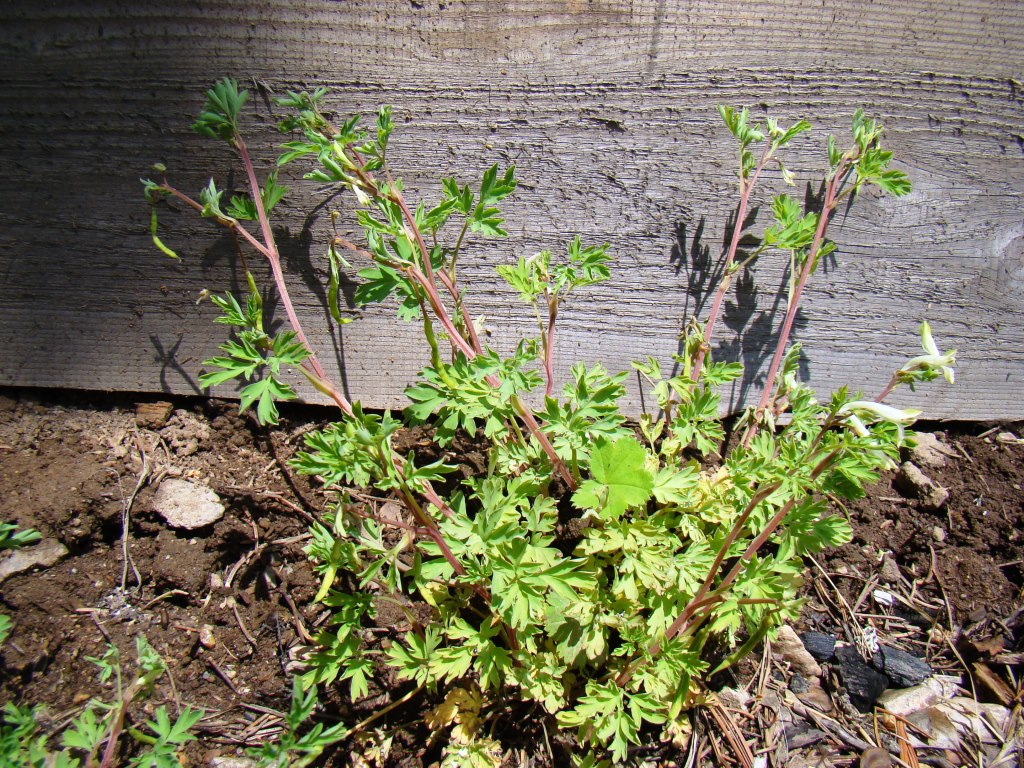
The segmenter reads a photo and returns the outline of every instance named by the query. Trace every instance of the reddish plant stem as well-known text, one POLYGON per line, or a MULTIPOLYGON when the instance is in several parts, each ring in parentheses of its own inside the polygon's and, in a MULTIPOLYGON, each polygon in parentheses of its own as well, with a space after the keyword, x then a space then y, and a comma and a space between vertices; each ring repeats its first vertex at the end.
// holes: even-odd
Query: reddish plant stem
MULTIPOLYGON (((217 217, 216 221, 242 237, 270 263, 277 287, 285 305, 289 320, 298 337, 310 353, 310 357, 299 366, 301 371, 316 389, 330 398, 347 415, 353 415, 351 403, 327 377, 318 362, 304 334, 292 307, 281 270, 279 258, 272 249, 258 240, 235 220, 217 217)), ((204 207, 198 202, 174 187, 165 182, 160 187, 171 195, 201 213, 204 207)))
MULTIPOLYGON (((436 294, 437 288, 429 251, 419 228, 416 224, 415 218, 405 202, 404 196, 395 190, 389 198, 399 206, 408 225, 414 236, 422 258, 424 274, 428 283, 436 294)), ((452 285, 453 299, 457 300, 457 296, 454 292, 454 285, 452 285)))
POLYGON ((511 402, 529 431, 538 441, 557 472, 566 483, 569 490, 574 492, 577 488, 577 483, 565 463, 556 453, 553 446, 547 436, 541 429, 531 410, 516 395, 511 402))
POLYGON ((373 521, 385 526, 389 526, 401 529, 416 535, 427 535, 427 529, 392 519, 384 518, 376 514, 361 511, 351 507, 347 511, 359 518, 373 521))
POLYGON ((433 520, 423 510, 409 491, 403 488, 401 493, 406 506, 423 528, 428 537, 438 546, 442 554, 457 575, 465 577, 465 569, 455 556, 441 534, 433 520))
POLYGON ((545 396, 550 397, 554 387, 553 359, 554 355, 554 330, 558 312, 558 304, 557 297, 548 297, 548 303, 549 315, 544 348, 544 365, 546 381, 545 396))
POLYGON ((471 314, 465 304, 464 297, 459 296, 453 279, 447 274, 442 271, 436 274, 452 295, 456 302, 457 306, 461 313, 463 322, 469 336, 468 341, 479 355, 483 351, 475 326, 472 320, 471 314))
MULTIPOLYGON (((794 498, 785 503, 752 541, 739 559, 722 579, 714 590, 710 590, 714 577, 727 555, 727 551, 733 544, 755 508, 779 488, 781 483, 775 482, 757 491, 748 503, 740 517, 734 525, 725 543, 720 549, 705 581, 680 615, 670 626, 663 637, 653 642, 648 649, 648 654, 655 657, 660 651, 663 644, 694 626, 693 618, 701 611, 719 602, 724 596, 726 591, 738 577, 743 567, 760 549, 783 522, 799 499, 794 498)), ((839 454, 839 449, 835 449, 820 460, 810 474, 810 479, 816 479, 829 467, 839 454)), ((626 685, 640 664, 640 659, 636 659, 616 676, 616 684, 621 687, 626 685)), ((819 437, 830 426, 827 422, 822 428, 819 437)))
MULTIPOLYGON (((752 497, 732 527, 709 569, 707 577, 684 610, 668 629, 665 634, 665 640, 670 640, 679 633, 707 595, 716 576, 730 549, 740 534, 756 507, 782 486, 780 482, 775 482, 758 490, 752 497)), ((660 649, 660 643, 655 650, 660 649)))
POLYGON ((711 338, 726 295, 731 285, 732 277, 730 270, 734 262, 743 230, 750 198, 753 189, 760 174, 770 158, 772 149, 770 139, 765 145, 761 158, 748 180, 743 179, 741 166, 740 186, 741 196, 730 241, 723 268, 723 273, 715 294, 703 335, 703 341, 698 351, 691 376, 695 382, 699 379, 706 356, 710 350, 711 338))
POLYGON ((280 299, 289 321, 299 340, 310 353, 308 361, 313 370, 323 382, 328 378, 306 336, 293 306, 280 263, 280 256, 268 217, 264 207, 258 180, 256 176, 254 167, 244 142, 240 135, 236 134, 233 143, 238 150, 249 182, 251 196, 256 206, 259 222, 266 247, 266 255, 269 261, 280 299))
POLYGON ((881 403, 899 384, 898 376, 894 374, 884 389, 874 398, 875 402, 881 403))
MULTIPOLYGON (((415 267, 410 268, 410 274, 415 276, 426 292, 432 307, 451 338, 452 343, 460 349, 470 360, 482 351, 472 320, 466 311, 463 316, 471 341, 467 341, 462 335, 457 332, 439 297, 430 264, 429 252, 413 216, 401 195, 396 193, 391 198, 401 209, 409 227, 413 232, 421 253, 425 268, 424 273, 419 272, 415 267)), ((558 456, 550 441, 541 429, 532 412, 518 396, 511 402, 530 433, 536 438, 557 472, 567 484, 570 490, 575 490, 577 485, 565 462, 558 456)), ((457 301, 458 297, 454 282, 447 280, 447 276, 442 275, 442 279, 457 301)), ((495 376, 489 376, 486 381, 495 387, 500 386, 500 382, 495 376)))
MULTIPOLYGON (((793 498, 784 504, 751 542, 743 554, 724 577, 712 594, 719 594, 732 585, 745 565, 760 549, 783 522, 799 499, 793 498)), ((838 448, 821 459, 811 472, 810 479, 817 479, 832 463, 838 457, 838 448)), ((688 628, 685 624, 678 628, 676 634, 688 628)), ((666 638, 670 637, 666 631, 666 638)))
MULTIPOLYGON (((766 409, 776 390, 775 380, 785 352, 803 292, 816 261, 818 252, 824 239, 830 218, 835 206, 837 191, 849 167, 849 157, 844 155, 834 174, 826 185, 825 197, 813 240, 802 268, 789 303, 772 361, 756 412, 760 415, 766 409)), ((744 437, 743 446, 748 447, 758 428, 758 421, 755 420, 744 437)))
MULTIPOLYGON (((427 295, 427 299, 445 330, 449 335, 451 343, 470 360, 479 355, 479 341, 474 345, 465 339, 457 330, 442 303, 435 286, 424 273, 414 266, 408 266, 405 271, 418 282, 427 295)), ((532 412, 518 396, 512 399, 513 406, 530 433, 536 438, 557 472, 567 484, 570 490, 575 490, 577 485, 564 461, 560 458, 546 435, 541 429, 532 412)), ((414 220, 409 220, 410 226, 414 231, 425 263, 429 261, 429 256, 414 220)), ((471 335, 475 338, 475 330, 467 312, 464 318, 471 335)), ((496 389, 500 384, 500 380, 494 376, 487 376, 487 382, 496 389)), ((401 206, 404 211, 408 211, 403 202, 401 206)))
POLYGON ((435 286, 430 283, 424 273, 414 265, 405 266, 405 271, 419 284, 426 294, 427 300, 445 331, 449 335, 450 343, 470 360, 477 356, 477 352, 471 344, 457 330, 450 316, 442 303, 435 286))

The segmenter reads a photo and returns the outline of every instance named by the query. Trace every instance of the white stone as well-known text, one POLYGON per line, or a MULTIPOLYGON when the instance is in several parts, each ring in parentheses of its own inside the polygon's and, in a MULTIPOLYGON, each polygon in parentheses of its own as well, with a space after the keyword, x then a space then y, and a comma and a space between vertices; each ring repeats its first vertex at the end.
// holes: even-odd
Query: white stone
POLYGON ((923 509, 927 511, 939 511, 944 507, 949 497, 949 491, 936 483, 911 462, 904 462, 900 467, 896 476, 896 485, 904 493, 915 497, 921 500, 923 509))
POLYGON ((943 443, 932 433, 923 432, 913 435, 917 445, 910 449, 910 459, 919 466, 933 469, 945 466, 948 458, 958 458, 957 453, 950 447, 943 443))
MULTIPOLYGON (((910 714, 906 719, 927 736, 929 746, 938 749, 958 749, 960 739, 957 727, 940 708, 932 707, 910 714)), ((917 740, 911 735, 912 743, 917 740)))
POLYGON ((920 684, 906 689, 888 689, 878 698, 878 704, 894 715, 906 717, 915 712, 934 706, 943 700, 943 688, 940 682, 930 678, 920 684))
POLYGON ((256 768, 257 764, 256 761, 243 757, 222 757, 218 756, 211 759, 209 763, 210 768, 256 768))
POLYGON ((57 540, 43 540, 34 545, 13 550, 10 554, 0 560, 0 583, 11 576, 29 570, 34 567, 49 567, 55 564, 69 553, 66 547, 57 540))
POLYGON ((724 706, 737 711, 746 711, 748 703, 751 701, 751 697, 747 692, 742 689, 732 688, 724 688, 718 692, 718 698, 724 706))
POLYGON ((939 704, 936 708, 949 718, 956 726, 961 734, 974 733, 984 744, 998 743, 993 731, 1001 736, 1005 734, 1011 711, 999 704, 977 702, 969 697, 959 696, 939 704))
POLYGON ((162 481, 155 495, 153 503, 154 508, 172 527, 190 529, 194 529, 209 525, 219 520, 224 514, 224 507, 216 493, 206 486, 182 479, 169 478, 162 481))
POLYGON ((772 648, 774 653, 790 664, 791 669, 807 678, 812 679, 820 677, 822 671, 820 666, 806 649, 796 632, 787 624, 779 628, 777 637, 772 643, 772 648))

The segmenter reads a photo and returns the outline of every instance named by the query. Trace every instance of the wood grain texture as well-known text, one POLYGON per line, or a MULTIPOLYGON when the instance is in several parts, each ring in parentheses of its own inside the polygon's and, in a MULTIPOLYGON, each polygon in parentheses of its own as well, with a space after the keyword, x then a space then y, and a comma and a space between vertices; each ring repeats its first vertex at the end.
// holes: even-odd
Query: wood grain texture
MULTIPOLYGON (((574 297, 561 318, 560 363, 601 361, 614 370, 650 353, 667 362, 684 318, 701 308, 706 289, 705 259, 717 259, 734 199, 734 148, 714 109, 719 102, 750 106, 783 119, 809 118, 816 131, 789 154, 804 195, 822 167, 820 148, 828 132, 843 132, 858 105, 886 122, 889 142, 915 186, 905 199, 866 197, 834 225, 838 259, 809 289, 797 336, 806 346, 805 374, 820 391, 846 383, 873 393, 917 346, 916 324, 929 318, 941 345, 960 348, 959 383, 908 396, 937 418, 1024 418, 1024 85, 1024 31, 1017 2, 804 2, 565 0, 444 2, 384 0, 119 3, 11 0, 0 8, 0 384, 195 393, 200 364, 224 338, 210 303, 195 304, 198 290, 238 287, 231 242, 213 226, 185 214, 162 216, 162 236, 184 256, 175 264, 152 249, 137 178, 161 160, 181 188, 196 192, 212 172, 223 186, 241 181, 227 152, 187 130, 209 83, 227 74, 248 82, 255 96, 246 111, 247 132, 265 170, 274 154, 273 113, 264 91, 327 84, 336 110, 344 115, 394 103, 399 118, 393 157, 415 198, 436 199, 444 174, 473 183, 490 163, 515 163, 522 185, 507 205, 509 239, 473 242, 463 263, 473 311, 486 316, 491 343, 504 348, 532 322, 494 272, 495 264, 547 247, 560 249, 578 231, 590 242, 608 241, 619 261, 611 284, 574 297)), ((332 332, 322 318, 324 251, 330 206, 314 185, 299 181, 277 221, 299 311, 323 360, 340 370, 349 394, 375 406, 394 406, 422 363, 417 328, 395 320, 391 306, 367 308, 357 322, 332 332)), ((742 357, 749 377, 729 395, 733 408, 757 391, 771 326, 781 323, 777 291, 783 265, 767 261, 728 310, 719 353, 742 357)), ((758 202, 783 187, 774 173, 758 202)), ((629 407, 642 406, 634 380, 629 407)))

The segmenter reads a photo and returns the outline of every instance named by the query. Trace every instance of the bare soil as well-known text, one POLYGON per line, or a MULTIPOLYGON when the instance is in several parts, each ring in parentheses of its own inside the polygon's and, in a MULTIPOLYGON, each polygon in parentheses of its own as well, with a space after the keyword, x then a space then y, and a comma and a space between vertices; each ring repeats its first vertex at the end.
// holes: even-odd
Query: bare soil
MULTIPOLYGON (((125 661, 134 660, 135 638, 143 635, 170 666, 154 697, 131 717, 142 720, 159 703, 202 708, 207 713, 197 729, 201 739, 185 753, 191 765, 208 765, 213 757, 235 755, 274 736, 287 709, 293 679, 310 636, 327 616, 311 602, 319 584, 302 551, 308 526, 324 503, 316 488, 286 467, 303 434, 331 416, 316 408, 286 408, 283 423, 272 431, 260 428, 227 402, 176 399, 166 423, 150 414, 154 398, 5 391, 0 394, 0 520, 32 528, 67 547, 68 555, 54 565, 11 576, 0 584, 0 609, 15 620, 14 631, 0 650, 0 703, 45 704, 49 726, 57 729, 91 697, 111 697, 88 657, 101 655, 109 641, 118 646, 125 661), (179 477, 209 485, 223 500, 227 511, 218 523, 193 531, 171 529, 153 509, 153 496, 162 478, 179 477)), ((910 594, 926 621, 1001 633, 1003 650, 1022 651, 1021 607, 1024 578, 1024 444, 1002 441, 978 425, 946 426, 940 435, 957 455, 928 476, 951 492, 947 506, 928 513, 885 478, 848 510, 855 532, 854 542, 821 558, 809 577, 805 627, 841 632, 836 619, 844 600, 855 616, 876 586, 910 594)), ((413 701, 389 714, 389 723, 402 725, 381 765, 430 765, 440 752, 416 721, 426 703, 413 701)), ((544 735, 526 710, 506 716, 508 765, 564 764, 564 747, 544 745, 544 735)), ((328 694, 321 714, 326 721, 361 718, 400 697, 409 688, 384 677, 377 690, 354 710, 339 696, 328 694)), ((326 757, 323 765, 358 765, 358 745, 346 745, 326 757)), ((652 755, 657 764, 672 764, 671 744, 652 755)), ((952 658, 940 645, 929 651, 942 665, 952 658)), ((470 468, 475 460, 469 450, 463 459, 470 468)))

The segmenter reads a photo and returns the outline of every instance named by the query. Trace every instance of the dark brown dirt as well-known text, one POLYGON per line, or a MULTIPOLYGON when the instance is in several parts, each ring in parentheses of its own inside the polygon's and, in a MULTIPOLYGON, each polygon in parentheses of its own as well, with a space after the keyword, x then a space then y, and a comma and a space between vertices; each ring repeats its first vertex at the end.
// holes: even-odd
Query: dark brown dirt
MULTIPOLYGON (((238 416, 234 404, 177 400, 166 424, 144 412, 137 421, 135 401, 112 397, 6 391, 0 395, 0 520, 38 529, 45 539, 62 542, 70 554, 53 566, 15 575, 0 584, 0 609, 16 622, 12 635, 0 649, 0 702, 43 704, 55 729, 92 697, 111 697, 86 656, 100 656, 109 641, 117 645, 128 667, 133 660, 135 639, 144 635, 170 667, 140 718, 158 704, 199 706, 207 713, 198 729, 201 739, 186 753, 191 765, 207 765, 215 755, 230 756, 275 736, 306 639, 327 616, 311 604, 318 584, 302 550, 307 524, 324 503, 314 487, 285 467, 304 432, 332 414, 318 409, 288 409, 281 427, 267 431, 238 416), (152 508, 155 489, 165 477, 180 477, 206 484, 219 494, 227 509, 221 521, 196 531, 171 530, 152 508)), ((951 492, 948 506, 940 512, 928 512, 896 490, 888 476, 848 510, 855 529, 855 541, 818 562, 852 603, 877 577, 888 556, 926 604, 937 606, 946 598, 955 623, 963 625, 1008 617, 1022 605, 1024 513, 1024 445, 978 436, 982 428, 949 429, 943 436, 962 458, 928 474, 951 492)), ((384 765, 425 765, 437 758, 436 748, 426 751, 427 734, 413 725, 397 734, 384 765)), ((370 697, 355 713, 334 693, 326 696, 325 717, 362 717, 405 692, 401 686, 370 697)), ((518 746, 547 755, 542 734, 520 734, 518 746)), ((827 624, 827 615, 810 591, 808 624, 827 624)), ((324 765, 357 765, 348 748, 331 755, 324 765)), ((414 723, 422 701, 394 713, 398 722, 414 723)), ((509 722, 530 721, 530 712, 508 712, 509 722)), ((467 445, 467 468, 473 465, 472 445, 467 445)), ((406 440, 417 445, 423 436, 413 433, 406 440)))
POLYGON ((1024 577, 1024 467, 1024 444, 999 439, 999 435, 1020 435, 1020 431, 974 429, 984 437, 963 430, 935 432, 936 436, 955 451, 944 467, 924 470, 929 478, 949 491, 949 500, 942 510, 932 511, 915 498, 906 498, 891 474, 869 489, 867 497, 850 505, 849 512, 856 533, 853 542, 827 557, 832 570, 845 566, 847 572, 858 573, 865 579, 877 570, 887 552, 904 569, 906 578, 927 583, 929 592, 948 601, 956 624, 961 625, 987 617, 1004 618, 1021 606, 1024 577))

